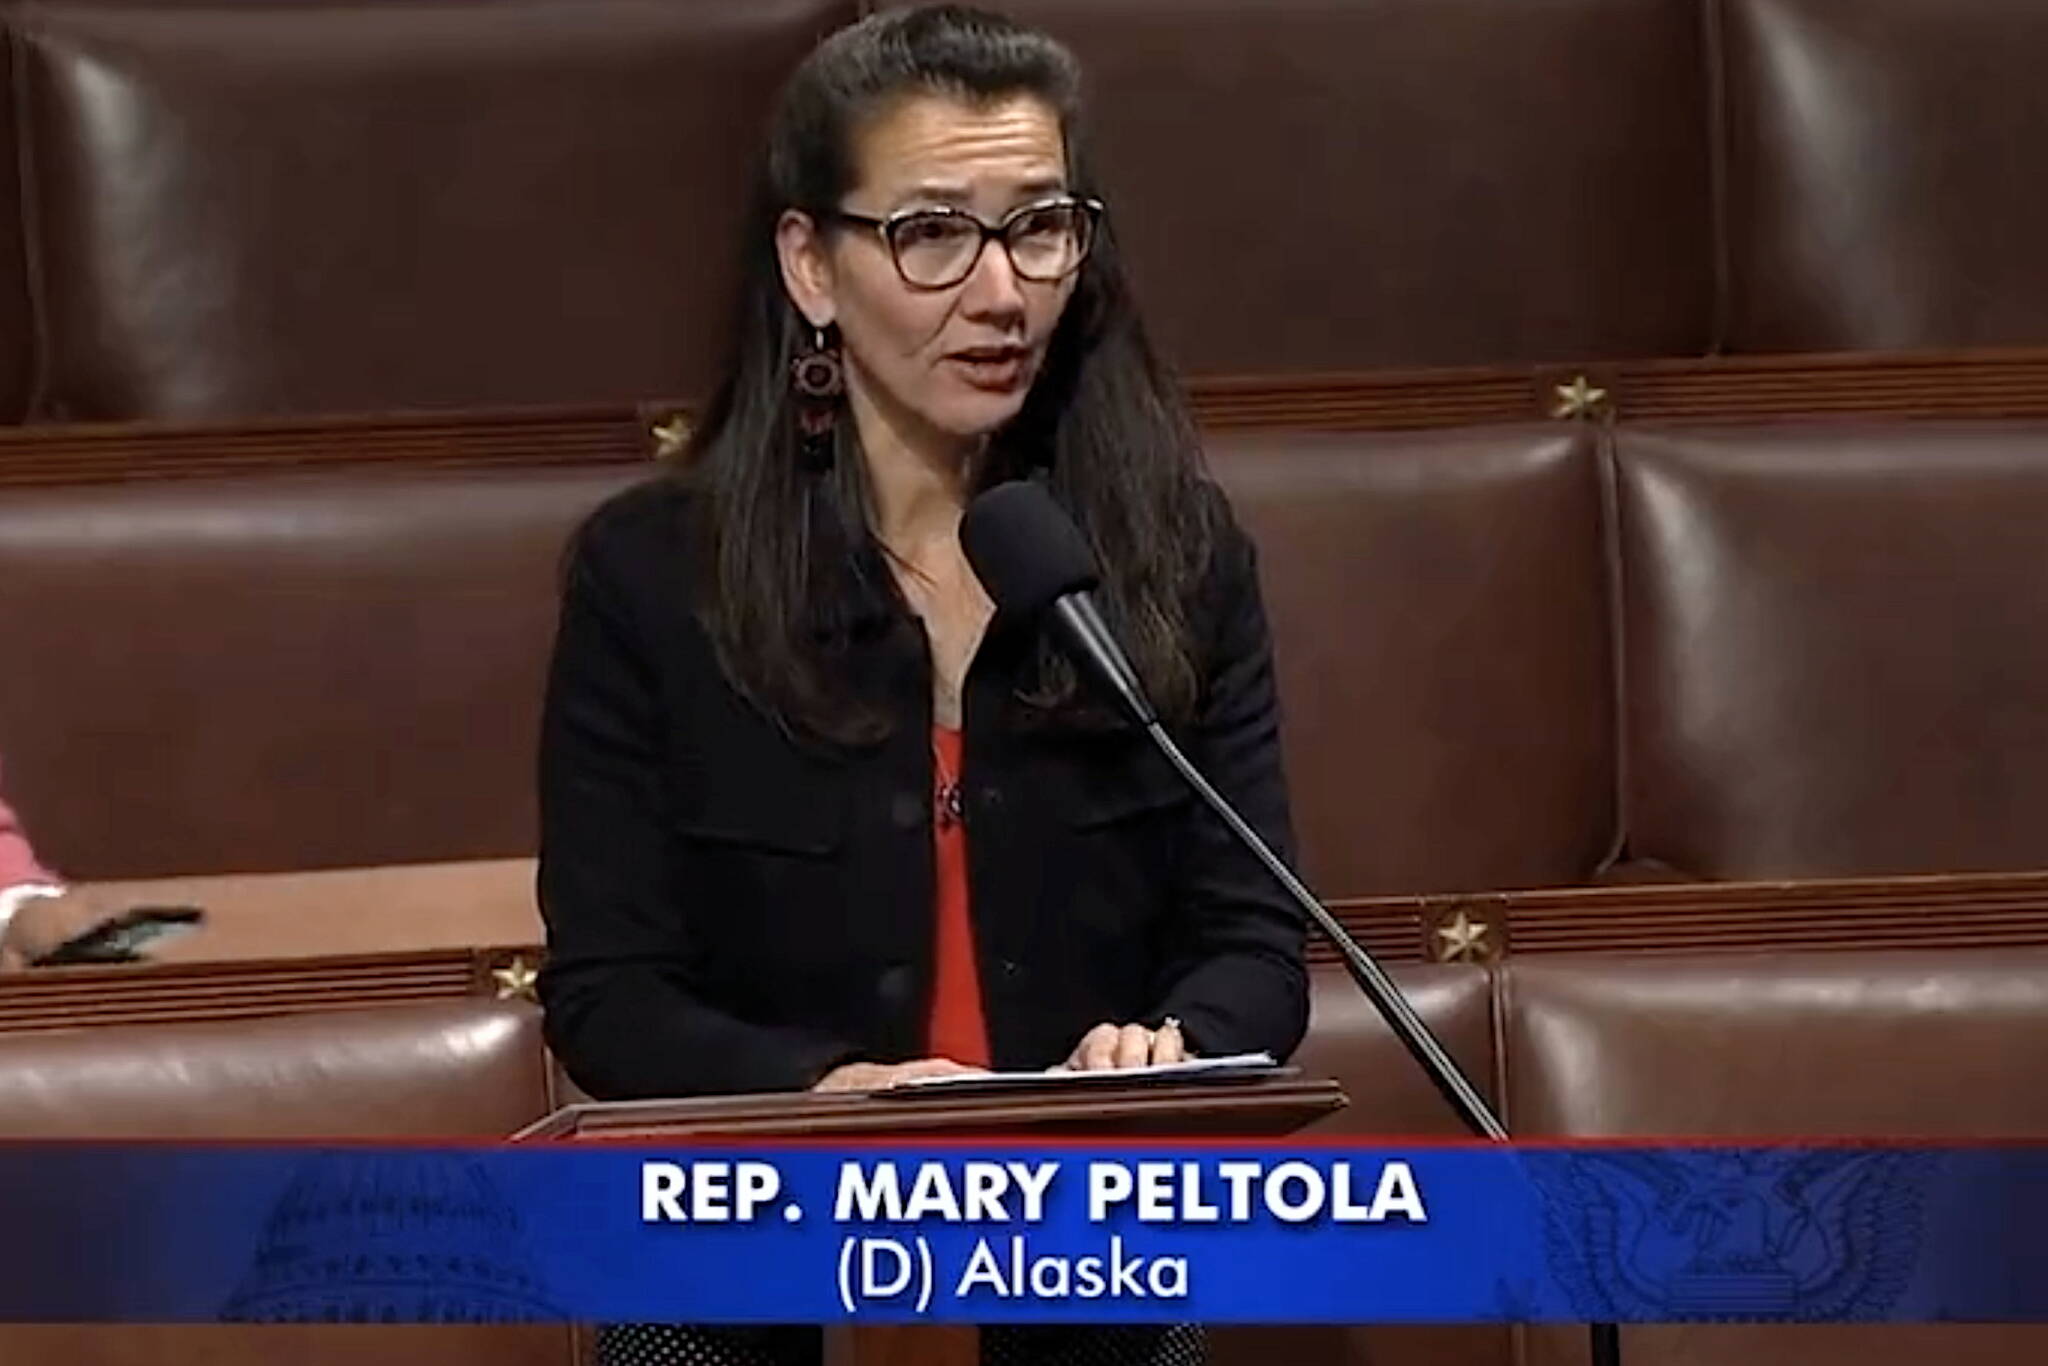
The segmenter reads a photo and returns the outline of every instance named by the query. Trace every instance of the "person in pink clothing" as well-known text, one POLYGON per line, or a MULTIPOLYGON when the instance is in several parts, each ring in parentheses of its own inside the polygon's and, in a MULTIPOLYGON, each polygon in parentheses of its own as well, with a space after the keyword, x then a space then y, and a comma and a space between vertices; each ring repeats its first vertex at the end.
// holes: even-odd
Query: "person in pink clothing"
POLYGON ((0 791, 0 966, 15 967, 39 957, 105 919, 106 913, 87 892, 71 889, 39 862, 20 822, 0 791))

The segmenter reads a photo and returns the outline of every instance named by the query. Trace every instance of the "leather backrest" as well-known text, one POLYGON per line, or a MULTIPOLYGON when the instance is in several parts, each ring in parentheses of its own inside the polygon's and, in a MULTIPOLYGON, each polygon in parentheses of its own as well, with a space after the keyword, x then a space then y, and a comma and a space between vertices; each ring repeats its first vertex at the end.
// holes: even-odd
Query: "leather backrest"
POLYGON ((364 471, 14 491, 0 501, 0 622, 34 666, 0 669, 0 728, 10 792, 49 860, 70 876, 98 878, 286 870, 522 855, 535 849, 534 762, 544 664, 555 623, 557 575, 567 535, 598 500, 649 471, 639 464, 460 472, 364 471))
POLYGON ((2020 949, 1659 956, 1521 955, 1500 968, 1509 1119, 1518 1137, 1691 1136, 1751 1137, 1900 1136, 1995 1138, 2048 1136, 2048 1095, 2034 1081, 2048 1064, 2048 949, 2020 949))
MULTIPOLYGON (((2048 277, 2034 267, 2048 212, 2026 153, 2048 126, 2035 92, 2048 21, 2032 0, 1553 0, 1016 0, 1009 8, 1070 40, 1088 68, 1117 238, 1131 257, 1155 331, 1187 369, 1204 374, 1754 351, 1997 345, 2048 341, 2048 277)), ((46 418, 174 417, 701 396, 716 367, 755 137, 778 81, 819 36, 854 16, 854 0, 526 0, 302 6, 251 0, 108 5, 61 0, 16 10, 0 135, 25 153, 26 191, 0 155, 0 422, 32 401, 46 418)))
MULTIPOLYGON (((491 1142, 534 1120, 550 1109, 538 1010, 526 1005, 471 1001, 208 1025, 94 1029, 54 1034, 0 1034, 0 1138, 13 1140, 114 1139, 210 1140, 373 1139, 456 1139, 491 1142)), ((286 1360, 306 1366, 565 1366, 576 1361, 573 1331, 564 1325, 106 1325, 0 1324, 0 1359, 50 1366, 208 1366, 227 1361, 286 1360)))
POLYGON ((0 1033, 0 1138, 19 1139, 85 1138, 164 1139, 421 1138, 495 1140, 547 1114, 550 1108, 538 1010, 524 1004, 470 1001, 198 1025, 115 1027, 51 1033, 0 1033))
MULTIPOLYGON (((1311 1076, 1336 1078, 1344 1087, 1351 1104, 1304 1132, 1319 1138, 1383 1138, 1395 1144, 1412 1137, 1462 1137, 1465 1131, 1360 991, 1342 970, 1326 966, 1311 972, 1311 1029, 1292 1061, 1311 1076)), ((1508 1331, 1496 1325, 1411 1326, 1378 1325, 1216 1326, 1208 1330, 1211 1361, 1217 1366, 1266 1366, 1274 1361, 1373 1364, 1428 1361, 1439 1366, 1508 1366, 1513 1361, 1508 1331)), ((1474 966, 1405 964, 1393 973, 1414 1007, 1483 1094, 1493 1097, 1496 1075, 1490 980, 1485 970, 1474 966)))
POLYGON ((1211 440, 1212 464, 1260 548, 1262 584, 1274 636, 1290 784, 1305 870, 1324 896, 1565 884, 1587 878, 1615 843, 1614 710, 1599 477, 1592 440, 1574 427, 1504 427, 1400 435, 1240 435, 1211 440))
POLYGON ((1085 67, 1114 230, 1136 272, 1147 317, 1169 354, 1194 373, 1262 372, 1702 352, 1708 345, 1712 304, 1706 76, 1695 0, 1103 0, 1011 0, 1002 8, 1067 40, 1085 67))
MULTIPOLYGON (((2048 1063, 2048 948, 1685 956, 1517 956, 1499 971, 1509 1120, 1518 1137, 1839 1137, 2037 1138, 2048 1133, 2048 1096, 2036 1082, 2048 1063)), ((1630 1327, 1623 1332, 1623 1360, 1679 1366, 1919 1366, 1930 1361, 1983 1366, 2042 1359, 2048 1333, 2041 1325, 1695 1325, 1630 1327)), ((1524 1361, 1552 1366, 1585 1362, 1585 1330, 1553 1326, 1524 1330, 1524 1361)))
POLYGON ((196 418, 290 412, 567 403, 703 396, 721 356, 741 217, 758 155, 759 133, 779 80, 818 36, 852 16, 852 4, 820 0, 520 0, 515 3, 40 7, 20 19, 49 334, 48 415, 69 418, 196 418))
POLYGON ((1726 73, 1730 349, 1751 351, 1918 349, 2048 342, 2048 272, 2041 269, 2041 243, 2048 238, 2048 184, 2039 172, 2039 150, 2048 138, 2048 103, 2041 98, 2042 72, 2048 65, 2048 9, 2030 0, 1728 0, 1720 5, 1726 73))
MULTIPOLYGON (((1467 1131, 1360 990, 1342 969, 1325 966, 1311 972, 1311 1023, 1309 1033, 1291 1061, 1309 1075, 1334 1078, 1343 1085, 1351 1104, 1309 1131, 1323 1136, 1466 1137, 1467 1131)), ((1392 973, 1414 1008, 1483 1095, 1497 1104, 1492 987, 1487 970, 1472 964, 1404 964, 1392 973)))
POLYGON ((16 39, 0 28, 0 424, 18 421, 26 411, 33 374, 35 343, 34 319, 30 306, 26 245, 22 237, 23 207, 17 153, 20 144, 14 66, 16 39))
POLYGON ((2048 515, 2048 423, 1793 425, 1732 430, 1619 430, 1617 453, 1627 717, 1627 821, 1632 852, 1707 878, 1763 878, 2037 868, 2048 862, 2048 571, 2040 534, 2048 515))

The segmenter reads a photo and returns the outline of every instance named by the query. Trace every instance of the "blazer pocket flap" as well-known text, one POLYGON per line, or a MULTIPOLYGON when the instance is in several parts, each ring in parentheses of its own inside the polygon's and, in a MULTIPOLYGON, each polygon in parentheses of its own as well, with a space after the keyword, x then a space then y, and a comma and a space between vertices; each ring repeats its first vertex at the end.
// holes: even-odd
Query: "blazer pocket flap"
POLYGON ((1139 763, 1117 771, 1074 775, 1060 803, 1070 824, 1079 830, 1103 827, 1185 805, 1195 799, 1193 791, 1161 758, 1154 763, 1139 763))
POLYGON ((844 840, 844 825, 835 790, 825 783, 773 793, 750 785, 735 785, 722 792, 708 791, 685 803, 678 822, 683 835, 693 841, 780 854, 819 857, 836 853, 844 840))

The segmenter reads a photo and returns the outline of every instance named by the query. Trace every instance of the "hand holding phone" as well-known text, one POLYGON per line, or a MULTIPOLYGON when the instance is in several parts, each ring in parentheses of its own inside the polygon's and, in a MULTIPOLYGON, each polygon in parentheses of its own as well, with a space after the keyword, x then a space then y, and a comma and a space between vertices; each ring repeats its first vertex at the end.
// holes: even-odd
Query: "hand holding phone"
POLYGON ((137 961, 145 955, 143 951, 172 937, 198 929, 206 918, 203 909, 195 906, 139 906, 106 920, 31 961, 32 967, 137 961))

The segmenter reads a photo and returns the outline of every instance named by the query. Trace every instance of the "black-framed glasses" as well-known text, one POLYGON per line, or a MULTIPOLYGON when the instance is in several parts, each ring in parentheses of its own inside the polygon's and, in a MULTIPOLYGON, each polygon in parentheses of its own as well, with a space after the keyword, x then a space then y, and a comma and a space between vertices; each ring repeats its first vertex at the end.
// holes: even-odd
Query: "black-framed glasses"
POLYGON ((1094 243, 1105 206, 1097 199, 1061 195, 1019 206, 992 225, 963 210, 947 207, 904 210, 884 218, 834 210, 832 219, 878 231, 903 281, 919 289, 944 289, 960 284, 973 273, 989 240, 1000 240, 1018 277, 1041 283, 1056 282, 1074 273, 1086 259, 1094 243))

